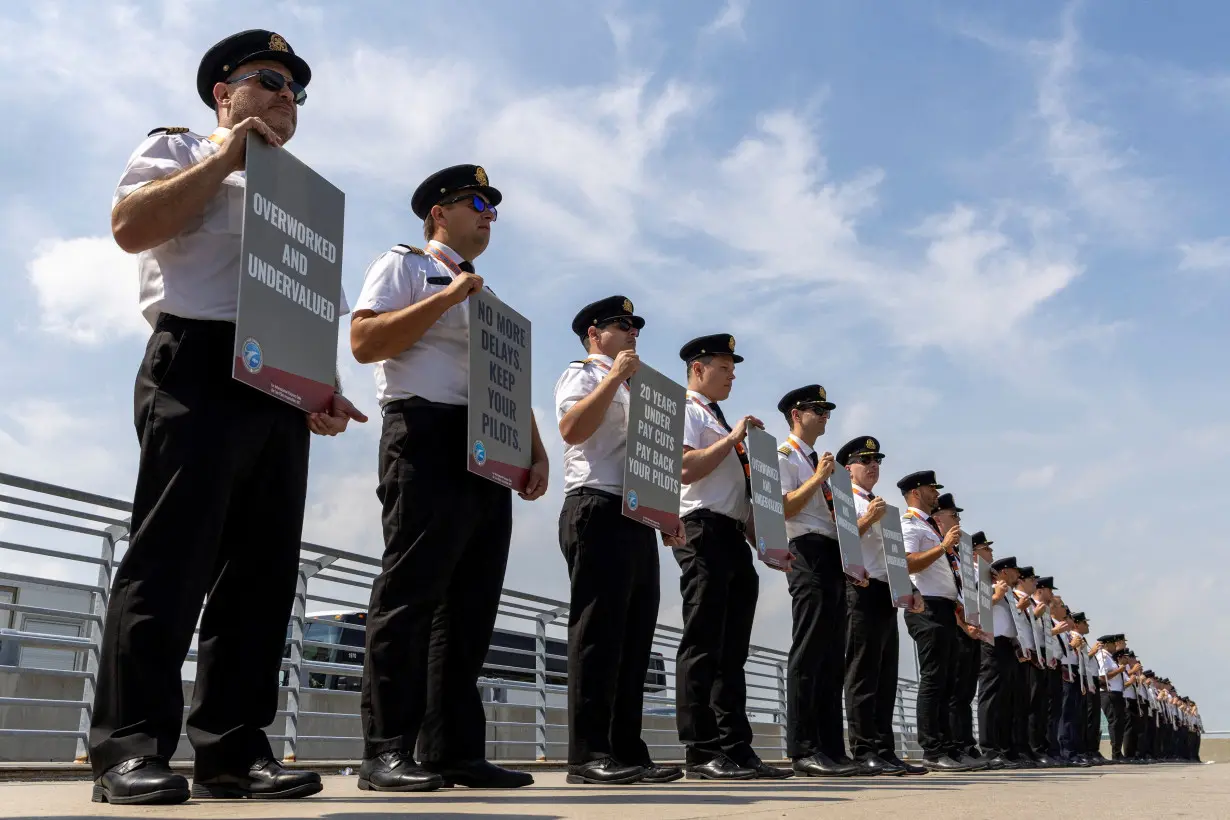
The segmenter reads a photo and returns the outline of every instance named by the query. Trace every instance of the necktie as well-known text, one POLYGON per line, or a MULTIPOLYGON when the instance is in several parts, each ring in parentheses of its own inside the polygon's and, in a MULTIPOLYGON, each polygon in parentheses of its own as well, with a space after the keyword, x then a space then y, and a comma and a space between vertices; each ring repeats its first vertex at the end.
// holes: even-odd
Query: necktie
MULTIPOLYGON (((959 600, 962 595, 962 585, 960 568, 955 555, 945 550, 944 554, 948 562, 954 578, 959 600)), ((928 518, 927 522, 938 536, 943 537, 938 527, 933 518, 928 518)))
MULTIPOLYGON (((749 497, 751 496, 750 470, 750 462, 743 442, 738 442, 735 447, 736 454, 743 468, 745 476, 745 483, 749 497)), ((722 410, 717 402, 712 402, 707 405, 721 424, 728 432, 732 430, 726 419, 722 410)))
POLYGON ((808 457, 812 465, 814 470, 818 469, 818 455, 814 450, 808 457))
POLYGON ((475 269, 471 262, 467 261, 462 261, 458 267, 463 271, 469 273, 475 273, 475 269))
MULTIPOLYGON (((822 483, 822 493, 831 516, 835 522, 835 510, 832 493, 827 481, 822 483)), ((808 456, 814 470, 818 470, 818 454, 813 450, 808 456)))

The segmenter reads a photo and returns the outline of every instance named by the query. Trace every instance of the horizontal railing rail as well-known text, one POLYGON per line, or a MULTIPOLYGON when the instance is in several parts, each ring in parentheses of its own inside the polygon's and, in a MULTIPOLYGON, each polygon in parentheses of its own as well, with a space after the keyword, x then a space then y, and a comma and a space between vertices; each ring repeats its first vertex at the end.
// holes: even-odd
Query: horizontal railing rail
MULTIPOLYGON (((56 601, 76 599, 79 610, 49 601, 37 603, 0 599, 0 673, 44 681, 51 694, 38 698, 25 686, 19 696, 0 697, 0 709, 44 716, 78 710, 78 728, 7 726, 0 733, 14 744, 35 740, 75 741, 75 759, 85 761, 98 659, 112 574, 128 536, 129 502, 0 472, 0 518, 11 521, 23 534, 0 540, 0 554, 22 554, 38 571, 0 571, 0 589, 40 590, 56 601), (80 683, 79 697, 49 683, 80 683), (94 583, 83 582, 82 572, 97 572, 94 583), (78 630, 75 636, 45 630, 78 630), (45 654, 27 658, 29 649, 45 654)), ((357 712, 366 625, 315 614, 319 609, 366 614, 370 588, 382 564, 377 558, 304 541, 301 548, 300 576, 288 629, 279 692, 282 699, 268 738, 283 745, 284 759, 299 760, 304 743, 331 759, 338 743, 358 744, 361 738, 357 712)), ((561 761, 566 753, 567 655, 555 647, 566 645, 567 602, 505 588, 498 608, 499 626, 479 686, 489 707, 489 753, 561 761), (522 645, 503 645, 509 632, 522 645)), ((746 667, 749 711, 757 747, 785 756, 786 682, 787 653, 774 648, 752 645, 746 667)), ((673 725, 652 723, 675 716, 675 656, 683 630, 675 626, 658 624, 652 643, 653 655, 644 693, 647 745, 656 750, 683 751, 673 725)), ((915 743, 915 683, 900 680, 894 721, 899 753, 907 757, 915 743)), ((14 759, 0 739, 0 759, 14 759)), ((184 662, 195 663, 195 641, 184 662)))

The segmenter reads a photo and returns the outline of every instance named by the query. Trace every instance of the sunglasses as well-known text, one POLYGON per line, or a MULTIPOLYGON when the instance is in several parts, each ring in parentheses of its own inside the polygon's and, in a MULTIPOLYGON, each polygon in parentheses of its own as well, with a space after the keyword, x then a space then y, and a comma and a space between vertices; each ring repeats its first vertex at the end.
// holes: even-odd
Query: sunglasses
POLYGON ((287 79, 280 73, 272 69, 262 68, 229 80, 227 84, 235 84, 255 77, 259 78, 260 85, 267 90, 275 92, 281 91, 284 87, 289 86, 296 105, 302 106, 306 99, 306 90, 302 85, 287 79))
POLYGON ((600 326, 604 328, 610 325, 614 324, 623 332, 630 332, 635 326, 632 321, 626 318, 618 318, 605 322, 600 326))
POLYGON ((878 465, 883 461, 884 456, 879 454, 873 455, 869 455, 863 454, 852 460, 852 463, 857 463, 865 466, 874 463, 878 465))
POLYGON ((475 211, 479 213, 490 212, 492 216, 492 221, 498 220, 498 212, 495 206, 491 205, 481 197, 476 194, 461 196, 440 202, 441 205, 447 205, 461 203, 466 203, 475 211))

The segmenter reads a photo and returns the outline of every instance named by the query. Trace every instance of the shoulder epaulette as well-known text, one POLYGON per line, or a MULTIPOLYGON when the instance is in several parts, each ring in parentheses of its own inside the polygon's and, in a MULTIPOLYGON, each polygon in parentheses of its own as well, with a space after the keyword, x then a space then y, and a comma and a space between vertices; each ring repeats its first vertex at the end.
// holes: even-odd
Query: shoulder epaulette
POLYGON ((422 256, 426 255, 424 251, 417 247, 402 243, 394 246, 392 250, 403 255, 410 254, 422 256))
POLYGON ((784 455, 789 455, 790 449, 789 445, 783 445, 777 448, 777 453, 778 452, 784 455))
POLYGON ((147 137, 151 137, 156 135, 165 134, 169 135, 187 133, 190 129, 186 127, 175 126, 173 127, 162 127, 156 128, 147 133, 147 137))

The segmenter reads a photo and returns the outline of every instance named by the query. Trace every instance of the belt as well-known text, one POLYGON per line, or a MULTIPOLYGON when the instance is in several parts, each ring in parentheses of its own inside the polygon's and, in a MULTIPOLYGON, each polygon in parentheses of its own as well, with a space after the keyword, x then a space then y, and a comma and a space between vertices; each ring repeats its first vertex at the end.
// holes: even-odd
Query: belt
POLYGON ((468 409, 466 405, 455 405, 432 401, 416 396, 393 400, 386 403, 381 407, 381 413, 384 417, 390 412, 403 412, 410 409, 435 409, 439 410, 456 409, 464 412, 468 409))
POLYGON ((741 533, 746 533, 746 523, 735 519, 727 515, 706 509, 697 509, 681 517, 684 521, 693 520, 709 520, 727 524, 733 527, 741 533))
POLYGON ((566 492, 565 497, 593 496, 607 499, 615 501, 622 501, 621 496, 611 492, 597 488, 591 487, 583 486, 566 492))

